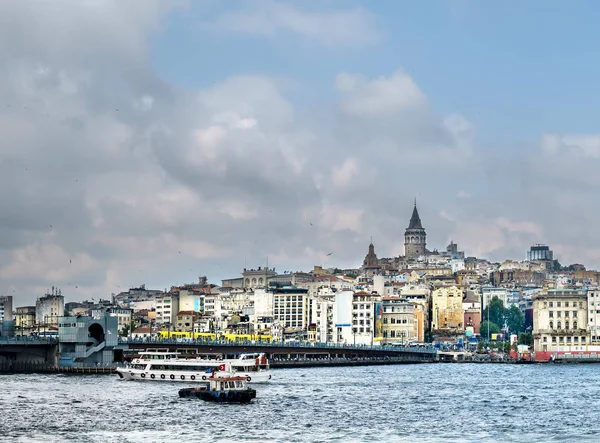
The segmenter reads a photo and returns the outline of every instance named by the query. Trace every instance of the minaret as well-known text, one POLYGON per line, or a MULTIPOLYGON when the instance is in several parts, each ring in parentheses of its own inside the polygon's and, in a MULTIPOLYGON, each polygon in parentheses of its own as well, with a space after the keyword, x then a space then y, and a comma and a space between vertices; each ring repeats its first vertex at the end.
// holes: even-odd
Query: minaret
POLYGON ((414 259, 426 254, 426 232, 422 225, 420 217, 417 209, 416 196, 413 210, 409 225, 405 232, 405 258, 414 259))

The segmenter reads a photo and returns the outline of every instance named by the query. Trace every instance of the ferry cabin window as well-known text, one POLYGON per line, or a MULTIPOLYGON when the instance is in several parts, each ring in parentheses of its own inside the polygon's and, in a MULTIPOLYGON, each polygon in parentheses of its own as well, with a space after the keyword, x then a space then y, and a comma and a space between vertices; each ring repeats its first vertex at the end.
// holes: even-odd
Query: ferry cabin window
POLYGON ((205 372, 210 368, 205 366, 194 366, 172 365, 161 365, 153 364, 150 368, 150 370, 176 371, 199 372, 205 372))

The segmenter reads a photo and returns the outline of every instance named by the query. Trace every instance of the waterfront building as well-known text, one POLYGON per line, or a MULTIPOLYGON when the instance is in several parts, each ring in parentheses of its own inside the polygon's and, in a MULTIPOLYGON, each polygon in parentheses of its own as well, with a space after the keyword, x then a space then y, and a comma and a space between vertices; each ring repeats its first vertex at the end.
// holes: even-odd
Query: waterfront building
POLYGON ((354 293, 352 304, 352 336, 353 334, 352 344, 373 344, 375 321, 374 323, 375 302, 380 300, 376 295, 363 291, 354 293))
POLYGON ((53 327, 58 327, 59 319, 60 317, 64 316, 64 297, 59 289, 53 287, 51 292, 46 293, 44 296, 40 297, 36 300, 36 323, 44 328, 53 327))
POLYGON ((460 333, 464 332, 464 314, 462 305, 464 292, 461 287, 453 286, 448 287, 441 287, 434 290, 431 295, 432 305, 432 313, 431 330, 440 333, 460 333))
POLYGON ((346 344, 353 342, 352 320, 352 306, 354 294, 353 290, 342 290, 335 293, 333 312, 334 324, 334 343, 346 344))
POLYGON ((5 336, 12 336, 14 332, 13 306, 13 296, 0 296, 0 335, 5 336))
POLYGON ((130 309, 114 307, 107 308, 95 309, 91 311, 92 317, 100 317, 105 313, 108 315, 113 316, 117 318, 118 332, 122 332, 125 328, 129 328, 131 326, 132 318, 132 310, 130 309))
POLYGON ((202 328, 199 327, 199 323, 203 315, 193 310, 188 311, 181 311, 176 315, 175 326, 175 331, 180 332, 192 332, 202 328))
POLYGON ((179 298, 178 293, 174 292, 170 292, 166 293, 163 293, 162 297, 157 298, 156 305, 156 323, 159 325, 171 325, 175 323, 175 317, 179 310, 179 298))
POLYGON ((588 329, 590 337, 590 344, 595 345, 600 345, 600 291, 598 288, 587 291, 588 320, 588 329))
POLYGON ((416 325, 417 330, 420 337, 419 341, 423 341, 425 332, 429 329, 430 321, 429 315, 431 303, 431 291, 428 285, 422 284, 411 285, 413 284, 402 287, 401 296, 419 307, 414 311, 417 312, 416 325))
POLYGON ((114 351, 118 343, 118 318, 104 312, 94 316, 62 316, 58 318, 59 353, 61 366, 71 366, 79 364, 87 365, 100 364, 112 364, 115 359, 114 351))
POLYGON ((202 291, 195 290, 191 289, 181 289, 179 292, 179 311, 193 311, 199 313, 203 313, 204 311, 205 300, 206 294, 202 291))
POLYGON ((405 231, 405 257, 408 259, 416 259, 422 256, 426 255, 426 232, 422 225, 420 217, 417 208, 416 199, 409 225, 405 231))
POLYGON ((330 343, 334 341, 333 335, 334 331, 334 318, 333 314, 335 301, 335 293, 331 291, 331 295, 327 297, 309 297, 308 302, 309 306, 308 310, 309 316, 309 336, 312 336, 312 340, 308 340, 323 343, 330 343))
POLYGON ((382 308, 382 335, 384 344, 398 342, 404 343, 409 342, 419 341, 416 326, 415 305, 412 303, 399 297, 383 297, 381 302, 382 308))
POLYGON ((36 306, 25 306, 23 307, 17 307, 15 315, 15 331, 17 335, 30 335, 33 331, 35 327, 36 323, 36 306))
POLYGON ((299 329, 303 331, 307 330, 308 294, 308 290, 299 288, 278 288, 270 290, 273 295, 273 318, 279 322, 285 328, 290 328, 299 329))
POLYGON ((533 297, 533 329, 534 347, 536 354, 536 360, 541 360, 549 358, 551 353, 577 351, 585 351, 588 343, 588 295, 586 290, 564 289, 557 289, 538 294, 533 297))

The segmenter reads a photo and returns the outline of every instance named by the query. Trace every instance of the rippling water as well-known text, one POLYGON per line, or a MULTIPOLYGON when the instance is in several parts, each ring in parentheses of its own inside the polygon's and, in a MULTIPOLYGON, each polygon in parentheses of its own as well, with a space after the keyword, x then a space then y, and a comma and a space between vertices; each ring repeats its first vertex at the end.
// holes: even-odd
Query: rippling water
POLYGON ((122 382, 116 376, 98 375, 0 375, 0 440, 12 442, 176 442, 199 441, 222 442, 307 442, 484 441, 600 441, 600 424, 597 419, 600 402, 600 365, 502 365, 480 364, 426 364, 372 367, 289 369, 273 370, 273 382, 257 386, 257 399, 250 405, 226 405, 207 403, 197 399, 178 399, 178 389, 187 385, 182 383, 122 382))

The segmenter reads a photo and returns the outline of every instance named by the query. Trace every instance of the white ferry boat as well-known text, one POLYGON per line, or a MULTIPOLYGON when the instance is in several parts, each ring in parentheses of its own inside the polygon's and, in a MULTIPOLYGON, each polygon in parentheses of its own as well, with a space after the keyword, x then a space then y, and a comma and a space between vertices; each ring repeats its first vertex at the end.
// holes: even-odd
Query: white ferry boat
POLYGON ((224 375, 226 364, 230 364, 234 375, 238 377, 243 377, 250 383, 266 382, 271 379, 268 359, 264 353, 251 353, 241 354, 239 358, 235 359, 181 358, 178 352, 146 351, 139 353, 139 358, 133 360, 131 364, 125 367, 120 367, 116 369, 118 375, 121 380, 181 381, 186 382, 201 382, 206 383, 210 377, 224 375))

